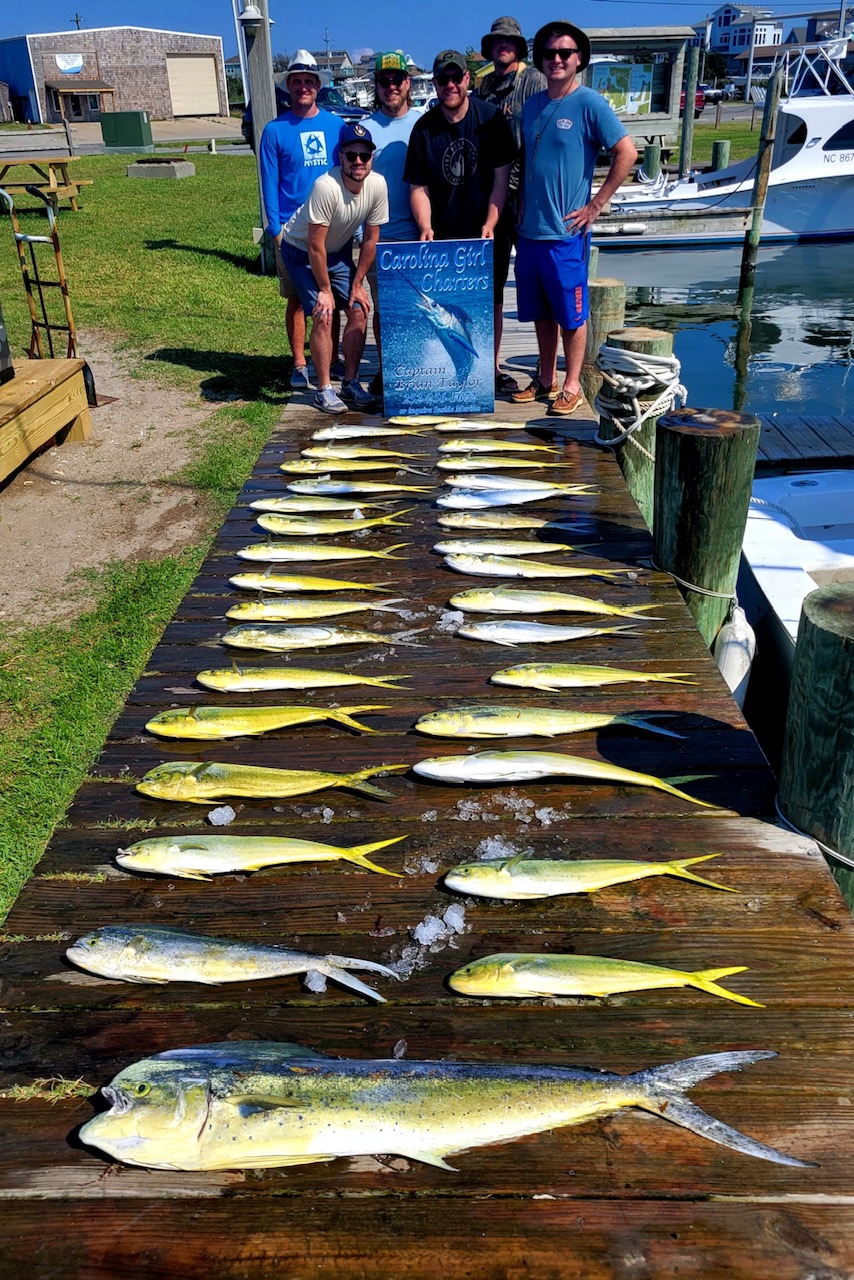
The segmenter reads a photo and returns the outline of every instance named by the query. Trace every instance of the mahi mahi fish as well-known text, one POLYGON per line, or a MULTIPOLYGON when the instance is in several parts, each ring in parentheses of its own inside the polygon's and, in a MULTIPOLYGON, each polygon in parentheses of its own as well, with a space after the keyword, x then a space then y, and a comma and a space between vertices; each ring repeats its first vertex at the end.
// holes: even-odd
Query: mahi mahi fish
POLYGON ((506 620, 493 620, 467 623, 456 630, 455 634, 466 639, 504 645, 511 647, 521 644, 534 644, 566 642, 590 638, 594 636, 624 633, 637 635, 634 624, 586 625, 553 625, 533 622, 526 620, 506 620))
POLYGON ((684 736, 650 722, 638 713, 592 713, 545 707, 503 706, 491 703, 463 705, 422 715, 413 725, 419 732, 435 736, 459 738, 476 738, 541 736, 550 737, 616 726, 633 727, 676 738, 684 736))
MULTIPOLYGON (((407 431, 377 426, 338 423, 319 429, 312 434, 311 439, 320 441, 371 438, 375 439, 410 435, 416 438, 424 433, 417 430, 407 431)), ((391 418, 389 422, 401 426, 418 425, 418 420, 414 418, 391 418)))
POLYGON ((394 552, 410 544, 394 544, 386 548, 375 550, 336 545, 313 543, 279 543, 269 542, 249 545, 236 552, 237 557, 244 560, 277 563, 298 563, 331 560, 358 560, 372 558, 398 560, 408 558, 393 555, 394 552))
POLYGON ((312 706, 237 706, 233 707, 197 706, 186 708, 171 708, 159 713, 146 723, 145 728, 158 736, 177 739, 216 741, 234 737, 255 735, 327 720, 367 733, 376 732, 352 717, 357 714, 385 709, 386 703, 332 709, 312 706))
POLYGON ((325 518, 317 516, 291 516, 277 512, 267 512, 258 517, 257 524, 266 531, 281 536, 320 535, 355 532, 384 525, 406 527, 410 527, 408 523, 400 520, 399 516, 407 513, 402 512, 369 518, 325 518))
POLYGON ((328 617, 337 617, 343 614, 370 611, 400 613, 398 606, 406 603, 405 598, 383 601, 350 601, 312 597, 297 597, 279 596, 252 601, 242 601, 230 607, 226 612, 226 618, 243 621, 295 621, 328 617))
POLYGON ((541 530, 545 529, 562 530, 571 530, 577 528, 577 522, 563 523, 541 517, 527 516, 521 513, 499 511, 467 512, 452 515, 441 514, 436 518, 439 526, 446 529, 509 530, 541 530))
POLYGON ((421 457, 422 455, 396 450, 382 449, 370 446, 352 445, 333 445, 312 446, 301 451, 301 456, 309 458, 337 460, 356 460, 391 459, 397 458, 410 459, 421 457))
POLYGON ((356 590, 360 591, 373 590, 388 591, 392 588, 386 584, 373 582, 365 583, 319 577, 276 573, 272 569, 264 571, 245 571, 229 577, 229 584, 247 590, 284 593, 291 592, 314 592, 356 590))
MULTIPOLYGON (((455 487, 451 492, 438 494, 435 505, 446 509, 466 511, 527 504, 565 496, 565 489, 558 487, 553 487, 547 491, 535 490, 528 488, 486 490, 455 487)), ((579 485, 577 493, 590 492, 579 485)))
POLYGON ((451 474, 445 477, 444 484, 449 487, 457 487, 469 490, 497 491, 501 490, 514 491, 529 489, 543 495, 549 494, 553 491, 569 494, 588 493, 592 491, 592 487, 587 483, 540 481, 526 476, 514 477, 485 473, 487 474, 451 474))
POLYGON ((605 616, 628 617, 640 616, 642 620, 653 621, 644 615, 644 611, 656 605, 616 606, 570 593, 541 591, 512 587, 473 589, 454 594, 450 601, 453 606, 468 612, 484 613, 501 612, 517 612, 535 614, 546 612, 579 612, 605 616))
POLYGON ((501 439, 458 437, 441 443, 438 448, 439 454, 467 453, 488 454, 492 452, 523 453, 545 452, 552 455, 557 451, 557 446, 549 445, 514 442, 501 439))
POLYGON ((123 868, 140 872, 207 881, 215 874, 251 872, 266 868, 307 861, 345 861, 366 870, 392 876, 400 874, 385 869, 370 861, 367 855, 408 838, 403 836, 346 848, 290 837, 221 835, 201 831, 191 835, 146 838, 118 851, 115 860, 123 868))
POLYGON ((345 459, 336 461, 327 457, 322 459, 304 458, 281 464, 278 469, 287 475, 327 475, 339 472, 348 473, 367 471, 397 471, 420 475, 425 474, 398 461, 389 461, 380 459, 370 460, 345 459))
POLYGON ((392 495, 401 492, 409 492, 422 493, 431 492, 434 486, 417 486, 386 482, 373 482, 359 479, 351 480, 337 480, 330 476, 326 476, 316 479, 295 480, 285 485, 289 491, 296 494, 342 496, 350 494, 385 494, 392 495))
POLYGON ((443 540, 433 545, 432 550, 438 554, 473 555, 489 555, 524 556, 563 552, 579 552, 583 550, 582 546, 557 542, 504 538, 457 538, 443 540))
POLYGON ((721 856, 714 853, 687 858, 660 862, 625 860, 606 860, 532 859, 521 853, 510 858, 458 864, 444 876, 446 886, 456 892, 495 899, 521 901, 580 893, 592 893, 604 888, 650 877, 673 876, 712 888, 734 892, 732 888, 699 876, 686 869, 690 866, 721 856))
POLYGON ((200 685, 221 692, 256 692, 270 690, 297 689, 337 688, 355 685, 361 685, 398 690, 398 681, 410 679, 409 675, 372 677, 359 673, 348 673, 295 667, 291 666, 235 667, 208 669, 198 672, 195 678, 200 685))
POLYGON ((553 693, 564 688, 597 688, 623 683, 636 683, 659 682, 670 684, 689 684, 697 683, 689 678, 689 673, 652 672, 592 665, 560 663, 525 663, 500 670, 492 675, 491 681, 496 684, 537 689, 553 693))
MULTIPOLYGON (((445 1157, 470 1149, 496 1144, 638 1108, 742 1154, 797 1168, 810 1166, 719 1121, 688 1100, 686 1090, 719 1073, 732 1072, 776 1056, 773 1051, 753 1050, 708 1054, 623 1075, 593 1069, 500 1062, 437 1062, 332 1058, 298 1045, 266 1042, 230 1041, 165 1051, 126 1067, 101 1090, 110 1107, 82 1126, 79 1139, 119 1161, 136 1166, 192 1171, 281 1167, 355 1156, 395 1155, 453 1171, 445 1157)), ((671 1168, 673 1152, 662 1146, 657 1156, 671 1168)))
POLYGON ((329 788, 344 787, 377 799, 389 800, 394 798, 391 793, 366 781, 374 775, 407 770, 407 764, 377 765, 347 774, 342 774, 313 770, 291 770, 210 762, 175 761, 163 763, 148 772, 136 784, 136 789, 144 795, 157 799, 206 804, 211 800, 238 797, 261 799, 280 799, 309 794, 329 788))
POLYGON ((409 637, 421 630, 383 633, 340 626, 281 625, 255 626, 249 624, 235 627, 222 636, 225 646, 271 652, 282 652, 306 648, 322 648, 365 643, 390 645, 399 644, 418 647, 418 642, 412 641, 409 637))
MULTIPOLYGON (((480 468, 487 467, 498 469, 519 470, 531 469, 544 470, 558 468, 575 467, 576 463, 550 461, 544 462, 539 459, 522 458, 499 456, 479 456, 473 457, 463 454, 453 454, 452 456, 439 458, 435 464, 437 469, 443 471, 476 471, 480 468)), ((524 487, 524 477, 521 483, 524 487)))
POLYGON ((370 961, 335 955, 316 955, 279 947, 218 938, 160 926, 136 925, 107 925, 86 934, 66 950, 66 957, 77 966, 103 977, 141 983, 196 982, 209 985, 240 981, 247 982, 315 971, 379 1002, 385 1002, 384 997, 346 971, 350 969, 366 970, 397 978, 397 974, 386 966, 370 961))
POLYGON ((256 499, 249 504, 251 510, 289 514, 332 512, 349 512, 354 514, 362 509, 383 509, 392 504, 385 502, 362 501, 355 498, 341 498, 318 496, 301 496, 291 495, 256 499))
POLYGON ((484 957, 462 967, 448 978, 449 987, 462 994, 477 996, 582 996, 605 997, 615 994, 643 990, 690 986, 740 1004, 761 1008, 766 1006, 718 985, 717 979, 746 971, 746 966, 718 968, 689 972, 655 965, 612 958, 574 954, 500 953, 484 957))
POLYGON ((467 379, 478 352, 472 341, 471 318, 468 312, 452 304, 442 304, 419 289, 406 276, 402 277, 416 295, 414 306, 416 310, 425 317, 431 329, 450 357, 458 378, 467 379))
POLYGON ((470 755, 460 755, 431 758, 416 762, 411 768, 416 775, 440 782, 460 784, 501 784, 555 777, 583 778, 595 781, 650 786, 702 807, 711 808, 720 807, 697 799, 679 790, 667 780, 618 766, 610 762, 556 752, 512 750, 508 751, 485 751, 470 755))
POLYGON ((468 575, 494 577, 525 577, 536 578, 593 576, 611 580, 618 579, 621 574, 635 572, 629 568, 613 569, 592 569, 562 564, 555 565, 547 562, 493 554, 481 555, 445 555, 444 563, 454 570, 468 575))

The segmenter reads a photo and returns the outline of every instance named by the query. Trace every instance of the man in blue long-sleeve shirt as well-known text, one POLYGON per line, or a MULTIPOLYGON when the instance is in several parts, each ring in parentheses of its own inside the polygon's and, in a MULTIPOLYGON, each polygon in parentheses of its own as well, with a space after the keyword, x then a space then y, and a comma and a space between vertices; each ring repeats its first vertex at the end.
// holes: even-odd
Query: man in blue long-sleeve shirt
POLYGON ((342 123, 337 117, 317 107, 316 100, 321 83, 315 59, 307 50, 298 50, 289 66, 285 83, 291 98, 291 109, 267 124, 262 134, 259 149, 261 184, 267 231, 275 242, 281 294, 287 298, 286 328, 294 362, 290 385, 303 390, 311 386, 305 360, 306 320, 296 291, 281 260, 280 247, 283 226, 307 199, 314 181, 337 162, 337 143, 342 123))

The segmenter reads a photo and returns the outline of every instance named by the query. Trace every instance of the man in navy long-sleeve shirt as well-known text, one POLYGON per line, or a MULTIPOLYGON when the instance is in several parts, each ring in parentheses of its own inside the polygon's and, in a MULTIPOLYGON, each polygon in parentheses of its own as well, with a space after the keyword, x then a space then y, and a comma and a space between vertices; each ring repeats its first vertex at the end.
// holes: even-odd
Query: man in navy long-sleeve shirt
POLYGON ((259 151, 262 194, 266 218, 266 229, 275 242, 281 294, 287 298, 286 328, 294 362, 291 385, 303 389, 311 386, 305 361, 306 319, 294 287, 281 260, 280 247, 283 226, 305 201, 316 178, 327 172, 337 161, 336 146, 342 123, 337 117, 317 107, 316 100, 321 83, 315 59, 306 50, 298 50, 288 68, 286 83, 291 99, 291 109, 267 124, 261 136, 259 151))

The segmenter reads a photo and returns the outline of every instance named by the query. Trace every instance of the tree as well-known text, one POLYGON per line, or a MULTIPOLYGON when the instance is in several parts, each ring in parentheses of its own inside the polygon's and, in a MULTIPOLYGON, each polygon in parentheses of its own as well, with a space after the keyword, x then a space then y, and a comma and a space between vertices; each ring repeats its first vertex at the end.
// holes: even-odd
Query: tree
POLYGON ((272 55, 272 65, 274 73, 280 73, 286 71, 289 63, 289 56, 283 52, 277 52, 272 55))
POLYGON ((706 57, 705 68, 706 77, 710 80, 720 81, 726 79, 727 75, 727 56, 718 52, 709 52, 706 57))

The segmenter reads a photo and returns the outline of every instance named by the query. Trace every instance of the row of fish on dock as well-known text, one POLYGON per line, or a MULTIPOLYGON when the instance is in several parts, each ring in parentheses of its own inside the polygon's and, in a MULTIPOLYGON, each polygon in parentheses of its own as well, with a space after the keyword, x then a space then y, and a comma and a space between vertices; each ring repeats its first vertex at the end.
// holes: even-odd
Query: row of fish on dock
MULTIPOLYGON (((279 1166, 360 1154, 398 1154, 447 1169, 446 1155, 636 1105, 726 1146, 779 1164, 804 1164, 711 1118, 683 1097, 686 1089, 711 1075, 775 1056, 767 1051, 712 1054, 625 1077, 598 1072, 391 1061, 337 1061, 300 1046, 246 1042, 167 1051, 124 1070, 103 1091, 111 1108, 83 1126, 81 1138, 127 1164, 182 1169, 279 1166)), ((422 475, 426 456, 363 442, 402 436, 420 442, 426 428, 444 435, 435 465, 445 481, 436 501, 443 538, 433 548, 449 569, 470 576, 618 581, 638 576, 633 568, 595 569, 578 562, 575 543, 526 541, 519 532, 556 533, 570 526, 516 510, 525 504, 590 495, 591 485, 530 478, 527 472, 568 468, 551 446, 476 435, 520 427, 512 422, 442 419, 391 419, 389 425, 336 425, 318 430, 300 458, 282 464, 289 494, 252 502, 263 531, 287 540, 248 545, 236 555, 268 567, 231 576, 231 585, 259 596, 229 607, 226 647, 268 653, 371 644, 418 644, 418 631, 382 632, 320 621, 368 610, 388 614, 407 602, 401 599, 341 599, 338 593, 386 592, 386 585, 296 574, 292 565, 398 559, 406 542, 379 549, 296 540, 403 527, 412 507, 378 516, 363 513, 435 487, 362 479, 361 473, 387 470, 422 475), (529 558, 544 550, 574 557, 556 564, 529 558)), ((557 751, 488 750, 371 767, 346 774, 174 760, 153 768, 136 785, 145 796, 180 802, 292 798, 341 787, 378 800, 392 796, 372 778, 409 769, 418 779, 480 786, 562 776, 653 787, 696 805, 714 809, 660 777, 557 751)), ((107 925, 78 940, 66 953, 73 963, 98 975, 134 982, 241 982, 303 972, 310 990, 322 990, 327 977, 376 1001, 384 998, 351 971, 401 976, 380 962, 236 942, 155 926, 107 925)), ((744 966, 688 971, 598 956, 502 953, 472 961, 448 977, 450 989, 467 996, 601 995, 688 985, 744 1005, 763 1006, 718 984, 744 966)), ((198 879, 303 861, 344 861, 374 874, 397 875, 371 859, 406 835, 348 848, 283 836, 201 834, 144 838, 116 855, 126 871, 198 879)), ((447 890, 476 897, 520 901, 586 892, 646 878, 670 876, 718 890, 729 889, 688 869, 716 855, 662 861, 538 859, 522 855, 460 863, 443 876, 447 890)), ((468 621, 454 627, 460 639, 504 645, 554 643, 633 630, 652 618, 647 605, 615 606, 555 589, 541 591, 506 584, 452 594, 449 605, 464 614, 591 614, 595 625, 553 625, 523 619, 468 621)), ((680 737, 642 713, 577 712, 570 708, 485 702, 426 712, 413 725, 422 735, 469 740, 562 735, 616 726, 680 737)), ((385 710, 387 703, 328 708, 311 705, 197 706, 160 711, 145 727, 160 738, 215 741, 274 732, 325 721, 368 735, 375 731, 358 717, 385 710)), ((216 692, 335 689, 359 684, 399 691, 407 675, 370 676, 287 665, 200 670, 197 683, 216 692)), ((497 671, 490 679, 499 685, 553 692, 656 681, 665 686, 691 682, 685 672, 658 673, 558 662, 526 662, 497 671)))

